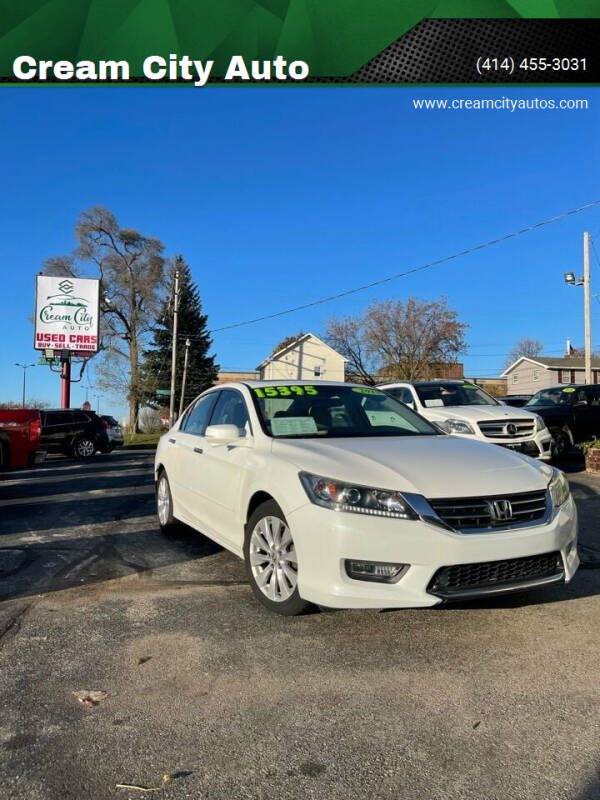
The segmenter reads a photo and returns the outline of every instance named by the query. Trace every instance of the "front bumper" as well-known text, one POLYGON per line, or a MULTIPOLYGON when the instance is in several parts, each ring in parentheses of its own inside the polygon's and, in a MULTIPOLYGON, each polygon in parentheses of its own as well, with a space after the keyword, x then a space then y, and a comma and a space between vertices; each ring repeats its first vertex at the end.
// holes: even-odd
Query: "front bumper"
POLYGON ((547 462, 551 460, 552 455, 551 451, 552 437, 548 429, 544 429, 535 433, 534 436, 509 438, 499 438, 484 436, 481 432, 477 431, 474 435, 468 434, 460 434, 452 433, 468 439, 476 439, 491 444, 499 445, 507 448, 512 449, 539 460, 547 462))
MULTIPOLYGON (((579 565, 577 550, 577 512, 571 496, 547 523, 524 528, 477 534, 451 532, 421 520, 413 521, 370 517, 357 514, 331 511, 309 503, 289 514, 288 519, 294 539, 299 565, 298 586, 301 597, 314 603, 336 608, 374 608, 429 607, 443 602, 444 598, 431 593, 428 588, 436 572, 443 567, 520 558, 558 552, 562 566, 560 581, 570 582, 579 565), (410 564, 409 568, 396 583, 387 584, 353 579, 346 574, 345 559, 410 564)), ((547 585, 550 581, 543 580, 525 585, 499 586, 496 593, 547 585)), ((468 597, 488 595, 491 591, 484 589, 469 593, 468 597)))

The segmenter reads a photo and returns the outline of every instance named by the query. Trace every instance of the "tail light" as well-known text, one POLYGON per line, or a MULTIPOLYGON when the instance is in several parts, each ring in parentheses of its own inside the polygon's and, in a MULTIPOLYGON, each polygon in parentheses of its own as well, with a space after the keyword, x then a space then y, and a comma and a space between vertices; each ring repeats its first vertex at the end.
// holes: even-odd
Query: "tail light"
POLYGON ((29 436, 31 442, 39 441, 41 428, 41 422, 39 418, 34 420, 30 421, 29 428, 30 438, 29 436))
POLYGON ((108 422, 108 421, 103 419, 102 422, 102 423, 107 430, 111 430, 115 427, 113 425, 108 422))

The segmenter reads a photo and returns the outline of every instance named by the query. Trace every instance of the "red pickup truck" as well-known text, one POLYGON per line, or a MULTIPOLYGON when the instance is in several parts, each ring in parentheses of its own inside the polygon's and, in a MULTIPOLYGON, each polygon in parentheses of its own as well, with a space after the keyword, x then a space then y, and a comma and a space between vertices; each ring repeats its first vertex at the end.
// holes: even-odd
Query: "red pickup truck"
POLYGON ((7 469, 30 466, 44 460, 45 453, 40 448, 41 416, 39 410, 33 409, 0 409, 0 469, 7 469))

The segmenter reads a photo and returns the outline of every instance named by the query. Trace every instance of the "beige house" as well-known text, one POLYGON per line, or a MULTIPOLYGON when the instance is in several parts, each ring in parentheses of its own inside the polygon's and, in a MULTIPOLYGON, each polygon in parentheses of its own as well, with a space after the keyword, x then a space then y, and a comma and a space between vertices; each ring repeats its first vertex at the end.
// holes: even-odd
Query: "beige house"
MULTIPOLYGON (((583 357, 568 356, 560 358, 553 358, 541 356, 534 357, 522 357, 509 366, 502 375, 507 381, 507 395, 533 394, 542 389, 549 388, 563 384, 580 383, 585 383, 585 366, 583 357)), ((594 358, 592 362, 592 383, 600 383, 600 359, 594 358)))
POLYGON ((260 380, 313 380, 344 381, 344 369, 346 359, 315 335, 311 333, 306 333, 298 339, 267 358, 256 368, 260 375, 260 380))
POLYGON ((251 380, 257 380, 259 376, 258 372, 254 372, 248 371, 244 372, 234 371, 220 371, 218 374, 214 385, 218 385, 230 382, 243 382, 251 380))

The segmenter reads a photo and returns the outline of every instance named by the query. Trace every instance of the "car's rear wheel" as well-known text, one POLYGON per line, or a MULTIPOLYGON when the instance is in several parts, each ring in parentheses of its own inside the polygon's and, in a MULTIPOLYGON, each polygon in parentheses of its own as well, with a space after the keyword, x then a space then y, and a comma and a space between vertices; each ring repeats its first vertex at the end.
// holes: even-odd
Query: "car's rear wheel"
POLYGON ((172 534, 178 528, 179 523, 173 515, 173 504, 169 481, 165 471, 160 472, 156 485, 156 500, 157 514, 160 528, 162 533, 166 535, 172 534))
POLYGON ((558 428, 551 428, 550 432, 552 436, 551 451, 552 459, 555 461, 561 461, 567 454, 571 447, 571 441, 568 434, 564 429, 558 428))
POLYGON ((252 590, 259 601, 268 609, 282 615, 291 616, 302 614, 311 604, 301 598, 298 589, 298 560, 292 533, 283 513, 275 501, 267 501, 259 506, 251 515, 246 526, 244 549, 246 568, 252 590))
POLYGON ((96 446, 94 440, 88 436, 85 435, 77 437, 73 444, 73 455, 79 460, 87 460, 93 457, 96 450, 96 446))

